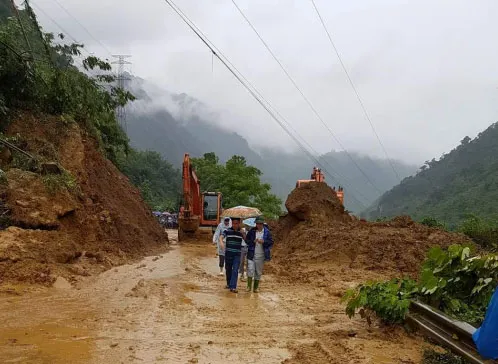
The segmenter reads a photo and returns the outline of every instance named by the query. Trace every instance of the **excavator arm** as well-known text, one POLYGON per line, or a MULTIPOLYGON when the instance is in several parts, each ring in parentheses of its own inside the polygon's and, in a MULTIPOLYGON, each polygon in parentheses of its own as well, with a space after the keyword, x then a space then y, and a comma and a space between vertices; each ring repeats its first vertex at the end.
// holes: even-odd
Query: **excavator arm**
POLYGON ((201 199, 200 194, 200 182, 191 164, 190 158, 188 153, 185 153, 183 162, 182 167, 182 179, 184 207, 183 213, 185 217, 195 216, 199 216, 201 212, 201 208, 200 203, 201 199))
POLYGON ((201 194, 200 185, 200 181, 191 163, 189 154, 185 152, 182 167, 182 184, 183 204, 180 210, 178 225, 178 239, 183 241, 186 236, 194 237, 198 235, 202 232, 210 235, 219 223, 222 205, 221 192, 205 192, 201 194))

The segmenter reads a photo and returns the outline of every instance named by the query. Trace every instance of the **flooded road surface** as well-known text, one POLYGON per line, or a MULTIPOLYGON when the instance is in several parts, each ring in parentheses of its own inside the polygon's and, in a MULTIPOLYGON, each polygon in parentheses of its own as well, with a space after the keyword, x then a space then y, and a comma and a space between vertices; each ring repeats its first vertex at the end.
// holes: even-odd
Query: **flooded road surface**
POLYGON ((387 332, 377 328, 369 329, 363 321, 347 319, 338 298, 345 287, 343 282, 332 282, 327 287, 317 288, 285 282, 278 283, 276 277, 264 275, 260 294, 246 293, 242 281, 239 294, 234 294, 224 290, 225 278, 217 275, 218 270, 214 247, 210 244, 186 244, 178 245, 173 242, 171 251, 160 256, 149 257, 137 264, 118 267, 79 283, 74 288, 63 280, 58 280, 55 288, 16 295, 16 287, 12 287, 12 294, 0 294, 0 363, 7 363, 201 363, 350 363, 419 363, 423 344, 420 339, 409 337, 399 330, 387 332))

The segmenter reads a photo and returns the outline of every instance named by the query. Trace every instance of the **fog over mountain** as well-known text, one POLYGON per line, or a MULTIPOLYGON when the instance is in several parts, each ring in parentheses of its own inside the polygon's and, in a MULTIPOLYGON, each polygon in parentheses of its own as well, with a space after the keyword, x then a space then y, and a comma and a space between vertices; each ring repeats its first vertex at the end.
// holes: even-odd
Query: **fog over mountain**
MULTIPOLYGON (((138 148, 157 151, 175 166, 180 167, 184 152, 188 152, 193 156, 200 156, 208 152, 215 152, 221 161, 225 161, 235 154, 244 156, 248 162, 263 171, 263 180, 271 184, 274 192, 285 200, 286 196, 295 185, 296 180, 309 178, 312 168, 316 163, 302 152, 285 150, 278 146, 269 145, 265 147, 248 143, 245 135, 249 126, 235 118, 231 119, 229 114, 214 110, 204 103, 186 94, 178 94, 170 92, 140 78, 130 76, 129 89, 138 98, 127 107, 127 131, 133 146, 138 148)), ((355 212, 361 212, 383 193, 399 183, 387 160, 373 158, 350 151, 350 155, 363 172, 360 171, 345 152, 331 151, 322 155, 316 156, 328 173, 325 180, 332 185, 341 185, 345 187, 346 195, 345 199, 347 208, 355 212), (368 181, 363 174, 368 175, 368 181)), ((415 173, 418 167, 394 160, 396 169, 402 178, 415 173)))

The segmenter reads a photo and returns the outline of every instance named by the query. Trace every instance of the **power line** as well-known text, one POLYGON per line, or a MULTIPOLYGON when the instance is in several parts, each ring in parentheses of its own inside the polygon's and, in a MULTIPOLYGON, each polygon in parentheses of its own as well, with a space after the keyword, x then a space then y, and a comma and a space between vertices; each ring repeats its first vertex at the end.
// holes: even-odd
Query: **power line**
POLYGON ((369 123, 374 134, 377 140, 381 146, 386 157, 390 165, 399 181, 401 181, 401 179, 380 138, 377 132, 362 100, 349 74, 334 42, 316 5, 314 0, 311 0, 313 6, 326 33, 332 47, 335 52, 351 86, 354 92, 363 112, 365 117, 369 123))
MULTIPOLYGON (((182 19, 187 25, 211 51, 213 55, 217 57, 220 61, 233 75, 247 90, 255 99, 269 114, 279 125, 293 140, 304 153, 327 173, 332 179, 336 178, 326 170, 317 158, 310 153, 302 144, 287 128, 282 121, 283 120, 286 124, 290 125, 279 113, 278 115, 283 119, 280 120, 276 115, 272 106, 255 88, 230 62, 207 38, 185 14, 170 0, 164 0, 182 19)), ((358 203, 364 207, 367 207, 353 195, 351 195, 358 203)))
POLYGON ((112 56, 112 52, 98 39, 92 35, 88 29, 74 16, 57 0, 53 0, 60 8, 78 24, 79 24, 84 31, 95 41, 100 44, 103 49, 111 56, 112 56))
POLYGON ((298 85, 294 79, 285 68, 282 63, 276 56, 269 46, 256 29, 251 22, 244 13, 234 0, 232 2, 238 11, 248 24, 260 40, 264 46, 274 59, 290 81, 311 109, 315 115, 325 127, 334 139, 344 151, 349 158, 366 179, 377 191, 381 196, 382 191, 374 184, 368 176, 358 164, 333 132, 320 115, 309 99, 304 93, 298 85))
MULTIPOLYGON (((175 8, 167 1, 166 1, 182 18, 186 23, 211 51, 225 66, 232 74, 235 70, 239 75, 234 75, 238 80, 240 78, 246 82, 241 84, 248 89, 248 85, 251 87, 253 92, 266 102, 266 103, 281 120, 291 128, 298 137, 317 155, 318 154, 309 143, 306 142, 292 126, 260 93, 227 58, 221 52, 216 46, 209 41, 207 37, 188 17, 182 10, 177 7, 175 8), (219 55, 223 56, 224 60, 221 59, 219 55), (227 67, 227 62, 231 66, 227 67)), ((334 180, 340 183, 329 171, 323 167, 322 163, 305 149, 300 142, 296 140, 296 137, 289 132, 284 126, 283 128, 285 132, 290 136, 309 158, 319 166, 334 180)), ((338 175, 344 179, 342 180, 349 181, 346 177, 341 175, 339 172, 333 170, 328 161, 324 159, 324 162, 338 175)), ((364 195, 353 187, 352 189, 357 191, 359 195, 363 197, 370 206, 371 202, 364 195)), ((351 195, 356 202, 365 207, 367 206, 360 201, 352 194, 351 195)), ((262 102, 255 97, 260 104, 262 102)), ((275 121, 280 124, 279 120, 275 121)))

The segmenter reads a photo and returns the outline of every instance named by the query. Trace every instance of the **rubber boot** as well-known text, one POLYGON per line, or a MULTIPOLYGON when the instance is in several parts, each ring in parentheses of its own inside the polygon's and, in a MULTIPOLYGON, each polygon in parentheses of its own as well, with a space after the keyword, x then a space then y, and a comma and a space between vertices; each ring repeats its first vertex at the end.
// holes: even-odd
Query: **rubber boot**
POLYGON ((258 287, 259 289, 259 284, 260 280, 254 280, 254 286, 253 291, 254 293, 258 293, 259 292, 258 287))
POLYGON ((248 277, 247 280, 247 292, 250 292, 252 289, 253 278, 252 277, 248 277))

